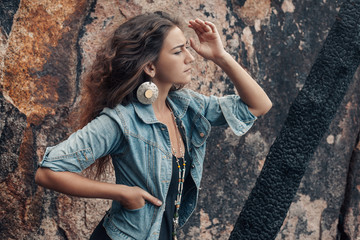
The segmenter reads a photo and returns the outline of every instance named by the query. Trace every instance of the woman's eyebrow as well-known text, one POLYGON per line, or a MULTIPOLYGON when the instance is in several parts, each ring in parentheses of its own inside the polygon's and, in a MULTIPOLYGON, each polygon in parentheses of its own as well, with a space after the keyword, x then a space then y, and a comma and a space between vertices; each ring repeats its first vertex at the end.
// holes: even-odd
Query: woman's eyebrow
POLYGON ((177 48, 181 48, 185 46, 185 44, 181 44, 179 45, 178 45, 172 48, 171 50, 173 50, 177 48))
POLYGON ((189 41, 188 42, 187 40, 185 44, 181 44, 176 46, 171 49, 172 50, 176 49, 177 48, 181 48, 185 46, 186 44, 186 46, 189 45, 189 41))

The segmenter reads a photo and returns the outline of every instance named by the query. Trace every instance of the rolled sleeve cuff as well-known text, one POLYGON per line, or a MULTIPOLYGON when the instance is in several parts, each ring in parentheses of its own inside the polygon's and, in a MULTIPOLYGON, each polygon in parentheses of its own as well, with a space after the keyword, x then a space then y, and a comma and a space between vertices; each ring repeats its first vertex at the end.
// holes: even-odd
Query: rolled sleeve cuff
POLYGON ((219 103, 225 119, 232 130, 238 137, 246 133, 252 126, 257 117, 250 112, 247 105, 236 95, 228 96, 219 98, 219 103))
POLYGON ((90 166, 94 161, 93 153, 90 148, 85 149, 69 154, 63 155, 59 155, 56 157, 52 157, 52 155, 56 155, 56 146, 52 147, 47 147, 42 161, 39 163, 39 167, 44 167, 49 168, 54 171, 60 172, 64 171, 75 172, 80 172, 90 166))

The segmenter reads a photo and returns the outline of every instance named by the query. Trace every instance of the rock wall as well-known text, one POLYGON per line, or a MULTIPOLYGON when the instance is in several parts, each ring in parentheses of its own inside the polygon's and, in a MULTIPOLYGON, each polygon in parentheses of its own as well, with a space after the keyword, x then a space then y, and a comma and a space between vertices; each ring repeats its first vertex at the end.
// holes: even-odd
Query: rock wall
POLYGON ((245 203, 229 239, 247 239, 262 240, 275 239, 281 227, 307 168, 309 162, 328 128, 354 77, 355 72, 360 65, 360 2, 349 1, 343 2, 336 20, 331 29, 315 62, 312 67, 303 87, 289 109, 288 115, 279 134, 270 149, 260 174, 257 178, 256 183, 245 203))
MULTIPOLYGON (((238 216, 261 170, 268 152, 284 123, 290 106, 301 89, 335 19, 343 1, 258 0, 226 1, 185 0, 181 1, 122 0, 67 0, 59 1, 3 0, 0 4, 0 110, 0 239, 87 239, 109 206, 109 201, 77 198, 71 197, 38 187, 34 182, 34 173, 46 146, 53 145, 62 140, 71 132, 77 105, 80 98, 81 80, 94 58, 96 51, 110 32, 128 18, 146 11, 165 10, 186 20, 198 17, 215 23, 222 35, 226 48, 252 75, 266 91, 274 103, 273 109, 265 116, 260 118, 246 135, 239 138, 231 134, 226 127, 215 127, 209 140, 200 196, 196 211, 180 234, 180 239, 228 239, 238 216)), ((360 237, 360 194, 360 153, 360 71, 357 71, 353 81, 331 124, 310 162, 277 239, 356 239, 360 237)), ((225 95, 234 92, 234 87, 222 72, 212 63, 197 57, 194 66, 196 74, 188 87, 205 94, 225 95)), ((113 175, 109 172, 104 180, 113 181, 113 175)), ((188 36, 192 35, 191 31, 185 31, 188 36)))

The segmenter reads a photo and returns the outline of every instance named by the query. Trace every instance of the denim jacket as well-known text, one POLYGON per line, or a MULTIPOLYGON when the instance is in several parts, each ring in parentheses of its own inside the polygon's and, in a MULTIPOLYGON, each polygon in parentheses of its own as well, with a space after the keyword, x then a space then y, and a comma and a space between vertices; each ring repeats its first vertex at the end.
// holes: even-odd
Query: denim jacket
MULTIPOLYGON (((47 148, 43 159, 40 163, 40 167, 47 167, 55 171, 63 171, 80 172, 91 165, 96 159, 109 154, 111 155, 115 171, 116 183, 140 187, 162 201, 163 205, 159 207, 146 203, 142 208, 134 210, 125 209, 119 202, 113 201, 111 208, 105 216, 104 225, 108 235, 113 239, 158 239, 163 213, 165 209, 165 201, 172 174, 172 154, 169 134, 166 126, 157 120, 151 105, 144 105, 135 101, 125 106, 119 105, 112 109, 105 108, 98 117, 73 134, 66 140, 55 146, 47 148)), ((187 89, 183 89, 178 91, 170 92, 167 99, 177 120, 177 123, 182 134, 192 163, 190 173, 192 180, 192 187, 184 190, 181 207, 179 213, 179 223, 182 227, 193 212, 197 202, 204 161, 206 141, 210 133, 211 126, 216 126, 228 124, 235 134, 240 136, 249 130, 256 118, 238 96, 232 95, 223 97, 205 96, 187 89)))

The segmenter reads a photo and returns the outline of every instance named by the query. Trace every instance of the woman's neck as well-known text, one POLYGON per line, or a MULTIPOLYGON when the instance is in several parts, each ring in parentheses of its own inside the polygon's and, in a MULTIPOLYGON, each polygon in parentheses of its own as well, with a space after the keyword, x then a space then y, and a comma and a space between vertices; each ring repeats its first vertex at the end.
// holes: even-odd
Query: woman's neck
POLYGON ((157 86, 159 91, 157 99, 155 101, 152 105, 155 113, 161 114, 169 111, 166 101, 166 99, 170 90, 172 86, 172 85, 165 84, 167 85, 161 84, 159 84, 154 81, 154 82, 157 86))
POLYGON ((166 112, 168 111, 168 107, 166 103, 167 94, 160 94, 160 91, 158 97, 152 105, 155 113, 161 114, 166 112))

